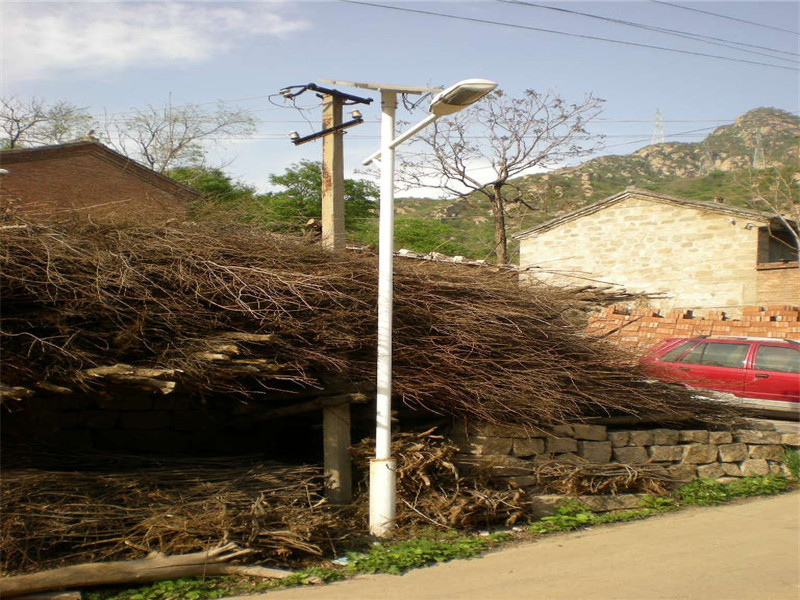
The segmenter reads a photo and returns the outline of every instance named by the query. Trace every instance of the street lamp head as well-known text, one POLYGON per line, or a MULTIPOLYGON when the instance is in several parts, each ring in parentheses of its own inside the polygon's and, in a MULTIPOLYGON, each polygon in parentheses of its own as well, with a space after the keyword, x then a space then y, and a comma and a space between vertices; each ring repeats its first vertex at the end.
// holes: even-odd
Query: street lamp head
POLYGON ((476 102, 495 89, 498 84, 490 80, 484 79, 466 79, 455 84, 436 94, 432 100, 429 110, 430 114, 439 117, 452 114, 459 111, 476 102))

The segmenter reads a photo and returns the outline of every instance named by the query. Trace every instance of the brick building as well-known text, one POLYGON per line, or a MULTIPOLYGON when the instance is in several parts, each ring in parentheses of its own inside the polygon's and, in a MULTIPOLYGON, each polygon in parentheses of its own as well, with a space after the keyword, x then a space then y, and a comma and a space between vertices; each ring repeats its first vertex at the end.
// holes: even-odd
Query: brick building
POLYGON ((30 219, 56 218, 79 214, 89 214, 94 217, 159 219, 168 218, 184 218, 187 203, 198 197, 198 193, 167 177, 155 172, 95 141, 80 141, 58 145, 0 151, 0 167, 7 172, 0 181, 0 197, 6 207, 11 204, 16 212, 30 219))
POLYGON ((520 244, 520 266, 526 276, 562 285, 614 284, 633 292, 646 292, 663 296, 651 304, 658 309, 710 309, 724 311, 730 316, 741 316, 744 307, 755 305, 796 305, 800 299, 800 271, 795 239, 775 215, 714 202, 692 201, 629 187, 619 194, 517 234, 520 244))

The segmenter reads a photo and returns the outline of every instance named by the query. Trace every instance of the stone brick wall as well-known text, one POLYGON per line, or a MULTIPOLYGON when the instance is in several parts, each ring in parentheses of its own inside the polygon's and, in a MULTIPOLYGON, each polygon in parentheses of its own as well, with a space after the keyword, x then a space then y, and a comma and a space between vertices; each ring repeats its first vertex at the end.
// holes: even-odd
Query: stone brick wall
POLYGON ((622 307, 609 307, 590 317, 587 331, 593 335, 600 336, 626 347, 643 351, 668 337, 686 337, 698 335, 718 335, 768 337, 800 340, 800 307, 791 305, 771 305, 765 307, 753 306, 743 307, 741 318, 731 319, 722 311, 692 311, 677 309, 661 312, 652 308, 630 309, 622 307))
POLYGON ((729 315, 739 316, 744 305, 793 303, 800 297, 800 267, 785 255, 773 256, 776 237, 767 228, 768 216, 720 204, 700 203, 671 198, 643 190, 628 189, 618 199, 588 207, 575 216, 520 234, 520 256, 521 280, 532 279, 556 285, 575 286, 610 284, 621 286, 630 291, 664 295, 652 303, 655 308, 668 310, 673 308, 725 310, 729 315))
POLYGON ((733 311, 738 307, 765 301, 758 298, 756 272, 759 236, 758 227, 748 227, 744 221, 724 214, 703 211, 673 204, 655 202, 634 196, 620 202, 520 241, 520 267, 535 267, 530 275, 555 284, 584 285, 599 282, 620 284, 630 291, 664 293, 667 297, 654 303, 655 307, 666 309, 677 307, 702 308, 715 307, 733 311))
POLYGON ((522 487, 532 487, 536 482, 534 472, 537 465, 549 461, 584 461, 603 464, 654 465, 663 467, 664 473, 679 481, 687 481, 696 477, 719 479, 784 472, 784 446, 800 447, 800 435, 765 429, 745 429, 729 431, 712 431, 700 429, 612 429, 602 425, 561 425, 546 431, 528 432, 510 427, 487 424, 458 425, 449 436, 459 445, 461 453, 458 462, 469 471, 476 470, 492 478, 515 483, 522 487))

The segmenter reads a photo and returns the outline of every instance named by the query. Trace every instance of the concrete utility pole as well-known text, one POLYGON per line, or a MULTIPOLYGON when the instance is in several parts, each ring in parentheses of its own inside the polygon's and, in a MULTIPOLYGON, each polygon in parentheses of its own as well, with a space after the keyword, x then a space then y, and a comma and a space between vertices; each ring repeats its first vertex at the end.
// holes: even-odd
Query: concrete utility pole
MULTIPOLYGON (((344 172, 343 149, 343 131, 337 130, 323 138, 322 185, 322 245, 326 248, 336 251, 344 249, 346 239, 344 213, 344 172)), ((334 129, 342 124, 342 114, 343 100, 340 96, 331 94, 323 94, 323 117, 322 126, 324 130, 334 129)))
POLYGON ((322 245, 332 250, 340 250, 345 248, 344 192, 343 133, 345 129, 363 123, 363 118, 359 111, 353 111, 351 121, 342 122, 343 105, 366 104, 372 103, 372 98, 363 98, 310 83, 305 85, 285 87, 279 92, 289 101, 309 90, 317 92, 317 96, 323 100, 323 129, 302 138, 296 131, 290 132, 290 138, 296 146, 323 137, 322 200, 322 245))
MULTIPOLYGON (((343 137, 345 129, 363 123, 363 118, 358 111, 353 111, 352 120, 343 123, 342 114, 344 104, 369 104, 373 99, 355 96, 312 84, 292 86, 280 90, 281 95, 290 100, 309 90, 316 92, 323 101, 322 131, 303 137, 292 131, 289 137, 296 146, 319 138, 323 138, 322 183, 322 204, 321 208, 322 226, 322 246, 333 251, 344 250, 346 241, 344 210, 344 176, 343 137)), ((352 484, 351 463, 349 454, 351 421, 349 400, 335 405, 323 406, 323 448, 326 497, 334 504, 349 504, 352 499, 352 484)))

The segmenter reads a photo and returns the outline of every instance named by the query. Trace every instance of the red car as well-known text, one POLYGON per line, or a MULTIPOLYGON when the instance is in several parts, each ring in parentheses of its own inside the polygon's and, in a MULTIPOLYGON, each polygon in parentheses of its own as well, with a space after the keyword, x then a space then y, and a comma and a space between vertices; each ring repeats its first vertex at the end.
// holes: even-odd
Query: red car
POLYGON ((800 418, 800 342, 767 338, 701 336, 690 338, 669 338, 652 348, 639 362, 643 372, 658 379, 683 384, 692 387, 729 393, 742 399, 744 404, 762 410, 800 418))

